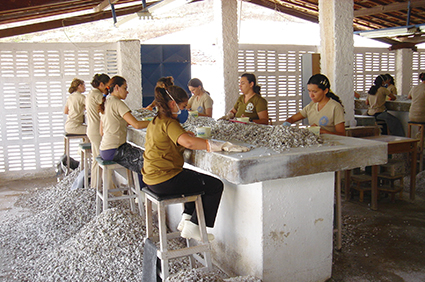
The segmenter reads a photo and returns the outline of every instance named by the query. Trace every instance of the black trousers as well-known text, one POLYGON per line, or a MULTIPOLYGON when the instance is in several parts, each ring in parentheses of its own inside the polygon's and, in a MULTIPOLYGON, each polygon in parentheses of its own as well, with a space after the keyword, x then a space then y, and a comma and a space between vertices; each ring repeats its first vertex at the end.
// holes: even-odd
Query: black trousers
MULTIPOLYGON (((183 171, 171 179, 159 184, 153 185, 147 185, 150 190, 159 195, 165 195, 180 194, 203 191, 205 194, 201 196, 204 210, 206 225, 208 227, 213 227, 214 225, 223 189, 223 185, 222 181, 214 177, 183 168, 183 171)), ((193 223, 198 224, 197 216, 194 202, 185 203, 184 213, 192 215, 191 220, 193 223)))

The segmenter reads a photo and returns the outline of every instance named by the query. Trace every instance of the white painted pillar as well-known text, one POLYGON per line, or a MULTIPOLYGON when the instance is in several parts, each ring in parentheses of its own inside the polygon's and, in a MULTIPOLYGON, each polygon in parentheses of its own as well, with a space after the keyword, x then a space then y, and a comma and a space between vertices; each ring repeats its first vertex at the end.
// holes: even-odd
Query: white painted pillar
POLYGON ((395 85, 397 89, 399 95, 408 95, 412 85, 412 75, 413 77, 412 65, 413 49, 397 49, 396 52, 396 71, 394 79, 395 79, 395 85))
POLYGON ((217 35, 217 44, 218 48, 217 65, 216 81, 218 93, 214 93, 214 118, 221 117, 231 109, 235 103, 239 94, 238 89, 238 49, 237 6, 237 0, 214 0, 214 18, 217 35))
POLYGON ((125 100, 126 104, 132 109, 138 109, 142 108, 142 94, 141 67, 140 40, 122 40, 118 42, 117 54, 118 68, 118 74, 126 79, 128 87, 129 94, 125 100))
POLYGON ((331 85, 331 90, 342 99, 345 110, 345 117, 346 125, 350 125, 350 121, 354 121, 354 95, 353 72, 354 45, 353 34, 353 10, 354 0, 319 0, 319 21, 321 40, 320 46, 321 62, 321 72, 329 78, 331 85))

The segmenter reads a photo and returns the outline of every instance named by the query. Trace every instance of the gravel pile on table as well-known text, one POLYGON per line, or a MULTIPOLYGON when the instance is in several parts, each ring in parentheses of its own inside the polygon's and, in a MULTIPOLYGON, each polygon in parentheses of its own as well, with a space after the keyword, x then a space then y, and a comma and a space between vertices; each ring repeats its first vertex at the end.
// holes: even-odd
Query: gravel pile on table
POLYGON ((290 148, 317 146, 323 143, 322 142, 321 138, 308 130, 308 129, 289 126, 277 125, 273 126, 250 123, 245 124, 226 121, 222 120, 218 121, 208 117, 200 117, 196 118, 189 116, 189 120, 182 125, 187 130, 196 133, 196 128, 206 126, 211 128, 211 135, 213 139, 228 141, 236 140, 239 141, 257 146, 270 148, 278 152, 284 151, 290 148))
MULTIPOLYGON (((211 138, 226 141, 232 141, 236 140, 242 142, 258 146, 270 148, 278 152, 284 151, 290 148, 317 146, 323 143, 322 139, 307 129, 290 126, 277 125, 273 126, 263 125, 252 123, 242 124, 244 123, 236 123, 222 120, 217 121, 212 118, 200 116, 196 118, 189 115, 188 120, 182 125, 185 130, 190 131, 196 134, 196 128, 201 127, 211 127, 211 138)), ((145 117, 156 115, 151 111, 142 109, 133 111, 133 115, 139 120, 145 117)))
MULTIPOLYGON (((55 186, 42 188, 22 196, 15 204, 31 210, 31 214, 16 218, 9 218, 0 223, 0 253, 5 272, 1 277, 6 281, 129 281, 141 281, 145 227, 144 219, 137 214, 130 212, 127 201, 119 201, 111 203, 112 208, 95 217, 94 189, 79 189, 71 190, 71 186, 78 173, 76 170, 55 186)), ((175 274, 181 270, 190 270, 188 257, 171 260, 170 274, 175 274)), ((180 238, 169 241, 169 247, 173 249, 179 248, 186 242, 180 238)), ((219 275, 223 277, 228 277, 223 273, 217 270, 210 275, 219 275)), ((196 281, 216 281, 214 280, 192 280, 196 281)), ((236 280, 240 281, 254 281, 252 280, 236 280)), ((179 281, 189 281, 185 279, 179 281)))

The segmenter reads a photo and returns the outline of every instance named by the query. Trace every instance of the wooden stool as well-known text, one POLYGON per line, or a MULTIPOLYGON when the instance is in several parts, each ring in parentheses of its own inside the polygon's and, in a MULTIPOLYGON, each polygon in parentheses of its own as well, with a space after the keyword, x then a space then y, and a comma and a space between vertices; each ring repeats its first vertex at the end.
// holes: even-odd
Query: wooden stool
POLYGON ((425 132, 424 128, 425 122, 420 122, 408 121, 408 137, 411 138, 413 138, 411 136, 412 126, 416 126, 418 127, 418 131, 420 134, 420 141, 418 145, 418 149, 419 159, 418 157, 419 165, 419 171, 422 171, 423 169, 423 159, 424 139, 425 132))
POLYGON ((91 147, 91 143, 80 143, 79 146, 81 158, 80 167, 80 171, 84 169, 84 188, 88 188, 89 187, 88 183, 89 173, 91 166, 92 158, 91 153, 92 155, 91 147))
POLYGON ((135 212, 135 199, 138 199, 138 203, 139 213, 142 217, 144 215, 143 204, 143 200, 142 195, 140 190, 140 186, 136 186, 134 182, 138 183, 137 173, 129 170, 125 168, 117 163, 113 161, 105 161, 99 156, 95 158, 99 165, 98 179, 96 195, 96 215, 100 214, 100 201, 104 202, 103 203, 103 211, 108 210, 108 203, 111 201, 123 200, 130 199, 130 207, 132 212, 135 212), (116 169, 125 169, 127 173, 127 183, 126 187, 122 187, 112 188, 113 181, 112 180, 112 175, 116 169), (122 192, 126 191, 127 195, 115 196, 110 193, 118 192, 122 192), (101 187, 101 183, 100 179, 102 179, 103 187, 101 187), (136 182, 133 178, 137 178, 136 182))
POLYGON ((65 133, 64 136, 65 153, 67 162, 66 166, 67 168, 66 175, 68 175, 70 170, 70 140, 73 139, 83 139, 83 141, 84 143, 87 139, 87 135, 85 134, 71 134, 65 133))
POLYGON ((376 125, 380 127, 381 129, 381 133, 384 135, 390 135, 390 131, 386 122, 387 121, 381 120, 376 120, 376 125))
POLYGON ((212 270, 212 264, 210 251, 211 249, 207 234, 203 208, 201 198, 202 193, 195 193, 183 195, 169 195, 162 197, 157 195, 148 189, 146 188, 141 189, 145 194, 146 218, 146 239, 149 239, 154 242, 159 242, 159 251, 157 248, 157 256, 161 261, 161 270, 158 270, 158 274, 164 282, 169 275, 169 268, 168 263, 169 259, 172 259, 189 255, 191 267, 194 267, 194 259, 198 260, 201 263, 209 270, 212 270), (183 204, 187 202, 195 202, 196 210, 198 218, 199 227, 201 232, 202 242, 195 246, 191 246, 190 240, 187 240, 187 247, 185 248, 174 250, 168 250, 168 245, 167 240, 180 237, 180 232, 175 232, 167 233, 166 218, 166 206, 173 204, 183 204), (152 203, 157 204, 158 214, 159 238, 153 235, 152 203), (203 258, 201 258, 197 253, 203 253, 203 258))
POLYGON ((388 181, 390 182, 390 186, 386 185, 382 185, 378 186, 378 191, 386 192, 387 193, 391 194, 391 202, 395 202, 395 195, 396 193, 400 193, 398 198, 402 199, 403 188, 404 186, 404 182, 403 178, 404 178, 403 174, 393 175, 387 172, 382 173, 378 174, 378 179, 384 181, 388 181), (395 186, 394 183, 395 180, 400 180, 400 186, 395 186))
POLYGON ((365 174, 361 174, 357 175, 352 175, 349 180, 357 185, 352 188, 360 192, 359 201, 362 202, 363 202, 364 198, 364 191, 370 191, 371 189, 371 185, 367 187, 362 187, 362 184, 371 182, 372 180, 372 176, 370 175, 365 174))

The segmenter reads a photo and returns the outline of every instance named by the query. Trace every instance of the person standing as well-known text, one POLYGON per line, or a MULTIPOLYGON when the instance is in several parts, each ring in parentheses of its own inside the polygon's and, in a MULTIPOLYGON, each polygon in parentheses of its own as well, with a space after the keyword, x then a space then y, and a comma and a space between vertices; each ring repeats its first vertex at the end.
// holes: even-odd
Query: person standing
POLYGON ((64 110, 64 114, 68 115, 65 125, 65 132, 68 134, 86 134, 87 127, 84 123, 85 101, 85 96, 81 93, 85 93, 85 84, 83 80, 76 78, 74 78, 70 86, 68 91, 70 94, 66 102, 64 110))
POLYGON ((87 135, 90 140, 93 160, 91 170, 91 182, 90 186, 93 188, 97 188, 97 178, 99 166, 95 159, 99 154, 99 149, 101 141, 100 126, 100 122, 99 107, 102 103, 103 99, 103 96, 107 94, 106 84, 109 82, 110 78, 107 74, 101 73, 103 74, 95 74, 92 80, 91 84, 93 88, 87 96, 85 102, 86 106, 87 118, 87 135))
POLYGON ((419 79, 422 81, 418 85, 413 87, 410 91, 408 95, 408 99, 412 99, 411 106, 409 112, 409 119, 410 121, 419 122, 425 122, 425 74, 424 72, 419 75, 419 79))
POLYGON ((188 109, 190 110, 197 111, 199 116, 205 116, 212 117, 213 105, 213 101, 209 93, 203 87, 202 81, 197 78, 192 78, 188 83, 188 87, 193 95, 188 102, 188 109))

